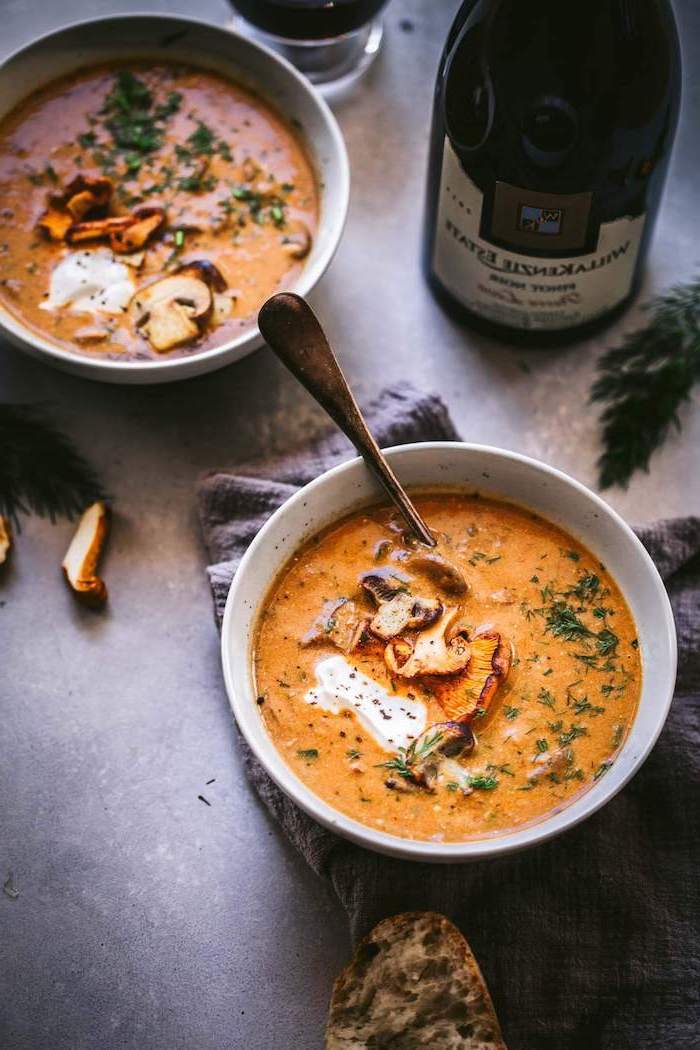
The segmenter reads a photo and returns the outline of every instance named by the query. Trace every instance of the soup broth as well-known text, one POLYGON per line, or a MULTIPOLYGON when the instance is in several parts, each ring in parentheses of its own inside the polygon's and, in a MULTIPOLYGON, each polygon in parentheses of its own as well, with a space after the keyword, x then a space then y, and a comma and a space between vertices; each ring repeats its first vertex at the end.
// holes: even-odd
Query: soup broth
POLYGON ((474 495, 438 491, 416 497, 417 507, 439 540, 435 554, 414 547, 393 511, 385 507, 352 515, 318 535, 292 558, 271 592, 260 615, 253 657, 259 708, 266 727, 280 754, 305 784, 330 805, 362 823, 397 836, 451 842, 493 835, 543 818, 566 805, 606 774, 624 741, 636 711, 641 683, 641 664, 634 622, 617 585, 597 558, 561 529, 522 508, 474 495))

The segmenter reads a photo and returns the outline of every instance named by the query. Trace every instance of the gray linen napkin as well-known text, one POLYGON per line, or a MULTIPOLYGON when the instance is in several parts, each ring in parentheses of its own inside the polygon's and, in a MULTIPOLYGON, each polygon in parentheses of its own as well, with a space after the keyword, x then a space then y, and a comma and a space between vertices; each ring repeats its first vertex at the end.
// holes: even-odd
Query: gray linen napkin
MULTIPOLYGON (((686 518, 660 522, 637 530, 664 577, 672 599, 679 635, 680 661, 677 691, 668 724, 648 762, 623 792, 585 824, 548 844, 502 860, 447 866, 398 861, 366 851, 321 828, 283 795, 260 767, 241 738, 248 776, 265 804, 316 873, 329 880, 347 912, 353 937, 358 939, 382 918, 406 910, 436 909, 452 918, 464 930, 485 972, 510 1050, 699 1050, 700 946, 698 940, 700 849, 698 786, 700 782, 700 518, 686 518)), ((334 433, 317 443, 279 458, 205 476, 199 490, 200 519, 211 562, 209 572, 217 621, 221 622, 227 591, 240 557, 267 517, 296 489, 353 452, 344 438, 334 433)), ((366 413, 381 446, 430 439, 453 439, 458 436, 443 404, 404 385, 384 392, 366 413)))

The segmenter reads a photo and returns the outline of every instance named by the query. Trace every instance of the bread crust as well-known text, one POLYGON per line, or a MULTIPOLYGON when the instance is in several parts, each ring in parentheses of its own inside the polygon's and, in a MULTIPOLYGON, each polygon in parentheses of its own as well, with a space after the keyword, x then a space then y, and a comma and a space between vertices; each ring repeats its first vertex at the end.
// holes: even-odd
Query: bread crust
POLYGON ((442 915, 429 912, 409 912, 381 921, 359 945, 351 962, 336 980, 331 1001, 325 1039, 325 1050, 419 1050, 425 1046, 435 1050, 507 1050, 488 989, 469 945, 458 929, 442 915))

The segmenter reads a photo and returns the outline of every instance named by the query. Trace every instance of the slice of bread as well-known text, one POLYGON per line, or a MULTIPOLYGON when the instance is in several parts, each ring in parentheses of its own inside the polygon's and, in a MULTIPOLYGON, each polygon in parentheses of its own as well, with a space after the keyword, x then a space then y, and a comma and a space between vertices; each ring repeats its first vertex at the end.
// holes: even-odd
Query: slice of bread
POLYGON ((468 944, 457 928, 442 915, 426 912, 402 914, 383 921, 361 942, 349 966, 341 973, 334 986, 326 1032, 325 1050, 418 1050, 427 1046, 434 1050, 507 1050, 485 981, 468 944))

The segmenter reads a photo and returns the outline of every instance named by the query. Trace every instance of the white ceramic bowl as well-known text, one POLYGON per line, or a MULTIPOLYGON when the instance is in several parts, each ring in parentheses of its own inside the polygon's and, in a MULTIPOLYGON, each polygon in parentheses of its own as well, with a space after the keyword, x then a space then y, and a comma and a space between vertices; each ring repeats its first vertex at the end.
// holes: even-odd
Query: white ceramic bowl
MULTIPOLYGON (((299 127, 299 133, 316 170, 320 192, 320 222, 314 246, 292 290, 306 296, 329 266, 343 232, 349 199, 349 164, 342 134, 333 115, 317 91, 291 65, 271 51, 224 28, 185 18, 151 13, 110 17, 73 24, 41 38, 11 55, 0 66, 0 118, 40 86, 87 65, 145 58, 188 63, 213 70, 253 91, 299 127)), ((256 326, 221 346, 193 355, 148 361, 118 361, 101 359, 98 354, 69 353, 27 328, 0 304, 0 332, 19 348, 63 370, 107 382, 138 384, 173 381, 209 372, 244 357, 263 343, 256 326)))
POLYGON ((450 862, 491 857, 519 850, 551 838, 584 820, 612 798, 642 765, 663 727, 672 700, 676 671, 676 635, 670 603, 660 576, 647 552, 626 523, 596 495, 565 474, 525 456, 485 446, 438 442, 399 446, 387 452, 399 479, 407 486, 458 486, 525 506, 569 531, 605 563, 626 597, 637 626, 643 669, 643 684, 639 708, 627 740, 613 766, 596 784, 561 811, 523 828, 464 843, 439 843, 404 839, 370 828, 333 809, 302 783, 278 753, 262 722, 253 686, 251 650, 258 611, 277 576, 295 550, 316 532, 344 515, 378 499, 377 484, 358 458, 328 471, 289 499, 269 520, 255 538, 240 565, 228 597, 222 631, 222 657, 226 686, 237 724, 254 753, 278 786, 319 823, 359 844, 387 854, 416 860, 450 862))

